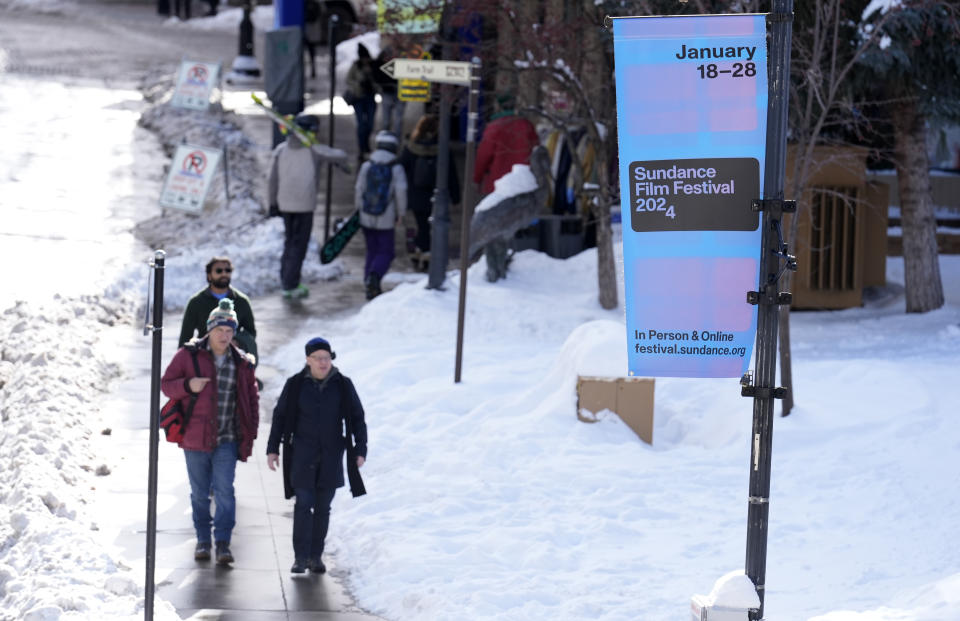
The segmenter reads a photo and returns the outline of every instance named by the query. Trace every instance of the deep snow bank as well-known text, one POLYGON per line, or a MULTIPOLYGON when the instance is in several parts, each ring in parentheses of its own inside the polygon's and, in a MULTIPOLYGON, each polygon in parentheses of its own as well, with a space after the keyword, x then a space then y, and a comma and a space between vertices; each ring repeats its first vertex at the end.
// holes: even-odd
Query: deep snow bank
MULTIPOLYGON (((29 620, 111 618, 137 618, 143 615, 143 582, 106 554, 97 539, 87 497, 101 476, 109 475, 109 469, 92 450, 91 435, 97 433, 98 405, 111 380, 119 375, 119 369, 105 359, 96 346, 101 330, 120 321, 133 321, 122 310, 130 306, 92 295, 76 299, 55 298, 55 302, 42 308, 21 302, 0 314, 0 409, 5 434, 0 437, 0 618, 29 620)), ((171 605, 157 601, 156 613, 160 619, 178 619, 171 605)))

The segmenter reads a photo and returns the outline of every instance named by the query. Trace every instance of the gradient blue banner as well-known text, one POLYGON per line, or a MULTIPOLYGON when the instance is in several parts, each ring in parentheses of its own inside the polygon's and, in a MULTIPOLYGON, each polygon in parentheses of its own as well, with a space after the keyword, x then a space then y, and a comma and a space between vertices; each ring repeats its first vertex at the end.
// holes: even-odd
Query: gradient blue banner
POLYGON ((708 15, 696 16, 614 18, 613 25, 616 78, 628 365, 630 376, 740 377, 749 367, 756 332, 757 308, 746 303, 746 293, 758 287, 761 215, 750 210, 750 200, 762 197, 768 91, 765 15, 708 15))

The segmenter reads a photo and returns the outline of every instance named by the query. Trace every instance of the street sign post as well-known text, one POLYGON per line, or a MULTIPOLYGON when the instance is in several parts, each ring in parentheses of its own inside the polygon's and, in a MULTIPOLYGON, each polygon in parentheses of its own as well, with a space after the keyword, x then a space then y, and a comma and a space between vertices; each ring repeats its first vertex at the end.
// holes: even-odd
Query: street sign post
MULTIPOLYGON (((419 80, 426 83, 437 82, 469 87, 465 169, 463 178, 469 180, 472 176, 475 155, 479 97, 480 63, 478 58, 471 62, 438 60, 394 58, 380 67, 383 72, 396 80, 419 80)), ((460 383, 463 342, 468 259, 467 250, 469 243, 469 227, 476 199, 474 185, 466 181, 464 195, 461 234, 461 264, 457 338, 455 369, 455 383, 460 383)), ((434 288, 440 288, 437 284, 433 283, 434 288)), ((433 259, 430 264, 435 265, 433 259)))
MULTIPOLYGON (((745 573, 756 589, 759 607, 747 609, 750 621, 762 620, 764 611, 772 442, 773 400, 785 396, 785 388, 775 386, 779 305, 790 303, 791 294, 779 290, 779 279, 785 269, 796 269, 796 258, 788 254, 782 235, 781 214, 796 210, 796 202, 783 199, 793 8, 793 0, 773 0, 771 14, 612 18, 616 67, 629 366, 631 374, 688 377, 741 377, 741 396, 754 398, 745 573), (748 372, 753 335, 756 339, 756 376, 748 372)), ((707 619, 696 596, 691 609, 707 619)))
POLYGON ((470 62, 458 61, 415 59, 394 58, 380 67, 383 72, 397 80, 403 79, 418 80, 455 84, 463 86, 470 86, 470 62))

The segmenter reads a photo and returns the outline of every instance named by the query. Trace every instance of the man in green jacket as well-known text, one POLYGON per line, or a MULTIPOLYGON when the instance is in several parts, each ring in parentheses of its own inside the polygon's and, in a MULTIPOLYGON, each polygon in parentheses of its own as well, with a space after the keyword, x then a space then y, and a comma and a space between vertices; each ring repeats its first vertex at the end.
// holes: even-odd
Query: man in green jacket
POLYGON ((230 258, 223 256, 215 256, 206 265, 206 274, 208 285, 191 297, 185 308, 178 346, 181 347, 193 338, 196 331, 196 338, 203 338, 207 333, 206 325, 209 314, 216 308, 221 299, 228 298, 233 301, 239 324, 233 342, 241 349, 257 358, 256 333, 254 318, 249 298, 238 290, 230 286, 233 267, 230 258))

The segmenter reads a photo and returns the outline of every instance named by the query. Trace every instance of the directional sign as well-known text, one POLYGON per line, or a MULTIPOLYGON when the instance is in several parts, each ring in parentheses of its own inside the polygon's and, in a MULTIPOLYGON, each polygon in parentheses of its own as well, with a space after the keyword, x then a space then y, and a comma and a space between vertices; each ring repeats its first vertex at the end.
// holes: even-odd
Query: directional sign
POLYGON ((409 79, 456 84, 467 86, 470 82, 470 71, 471 63, 459 61, 412 59, 395 58, 380 67, 383 72, 395 79, 409 79))

